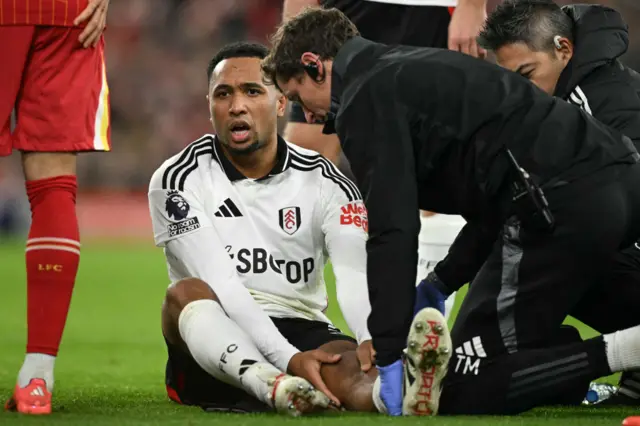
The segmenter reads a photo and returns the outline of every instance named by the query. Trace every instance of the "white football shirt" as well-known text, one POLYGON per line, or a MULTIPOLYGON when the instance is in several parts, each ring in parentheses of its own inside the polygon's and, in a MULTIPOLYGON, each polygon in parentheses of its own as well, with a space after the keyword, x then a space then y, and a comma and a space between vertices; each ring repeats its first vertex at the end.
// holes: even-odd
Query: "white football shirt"
POLYGON ((327 295, 323 273, 325 264, 330 256, 336 278, 339 303, 349 326, 360 341, 370 338, 366 325, 370 307, 367 290, 366 269, 367 214, 359 190, 325 158, 314 152, 297 147, 279 138, 276 165, 269 175, 261 179, 249 179, 242 175, 225 156, 215 135, 205 135, 163 164, 155 173, 150 183, 149 202, 156 245, 164 247, 171 283, 189 277, 200 278, 211 286, 228 315, 250 336, 267 359, 283 370, 295 351, 277 331, 267 316, 302 318, 330 322, 324 313, 327 307, 327 295))

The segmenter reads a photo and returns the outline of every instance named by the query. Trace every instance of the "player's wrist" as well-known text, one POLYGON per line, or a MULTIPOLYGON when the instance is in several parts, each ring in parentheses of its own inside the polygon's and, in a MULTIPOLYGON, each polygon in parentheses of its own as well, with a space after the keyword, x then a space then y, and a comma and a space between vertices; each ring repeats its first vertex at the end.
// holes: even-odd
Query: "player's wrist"
POLYGON ((436 273, 433 271, 427 275, 426 281, 430 283, 432 286, 442 294, 447 297, 453 293, 453 290, 448 287, 445 282, 442 281, 436 273))
MULTIPOLYGON (((393 364, 402 358, 403 351, 406 346, 406 338, 398 337, 386 337, 382 338, 374 338, 373 345, 376 351, 376 366, 383 367, 393 364)), ((402 336, 402 333, 398 334, 402 336)))

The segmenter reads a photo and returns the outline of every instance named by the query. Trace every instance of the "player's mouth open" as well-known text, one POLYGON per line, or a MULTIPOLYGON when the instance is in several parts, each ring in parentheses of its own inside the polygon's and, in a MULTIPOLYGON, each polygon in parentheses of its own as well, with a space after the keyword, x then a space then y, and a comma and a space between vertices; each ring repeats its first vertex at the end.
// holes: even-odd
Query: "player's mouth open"
POLYGON ((231 137, 234 143, 239 143, 246 142, 250 137, 250 130, 251 128, 249 124, 245 122, 237 122, 230 125, 231 137))

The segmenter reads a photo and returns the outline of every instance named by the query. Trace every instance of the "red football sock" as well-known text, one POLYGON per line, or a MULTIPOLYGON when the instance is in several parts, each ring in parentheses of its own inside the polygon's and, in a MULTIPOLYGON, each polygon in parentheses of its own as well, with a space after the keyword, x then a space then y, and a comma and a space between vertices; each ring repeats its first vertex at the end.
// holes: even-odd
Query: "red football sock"
POLYGON ((26 249, 28 334, 27 345, 27 353, 41 353, 56 356, 63 333, 78 268, 80 251, 79 234, 75 205, 77 186, 76 176, 68 175, 26 182, 27 194, 31 205, 32 221, 26 249))

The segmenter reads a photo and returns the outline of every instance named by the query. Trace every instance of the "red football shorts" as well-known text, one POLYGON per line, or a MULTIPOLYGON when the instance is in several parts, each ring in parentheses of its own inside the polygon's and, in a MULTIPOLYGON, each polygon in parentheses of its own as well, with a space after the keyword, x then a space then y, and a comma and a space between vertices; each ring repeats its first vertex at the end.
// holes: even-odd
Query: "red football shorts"
POLYGON ((104 62, 104 39, 94 48, 85 49, 77 40, 82 28, 44 26, 0 26, 0 156, 9 155, 13 149, 24 151, 55 152, 110 151, 109 93, 104 62), (15 128, 11 131, 12 113, 15 109, 15 128))

